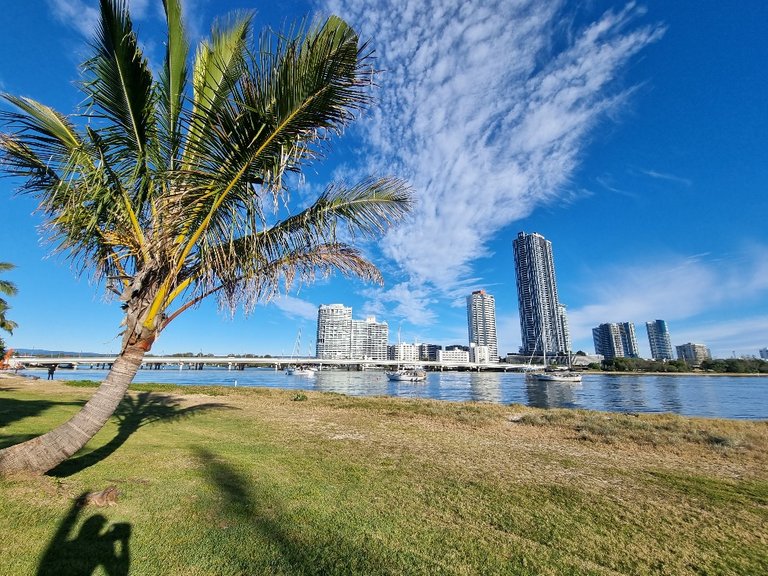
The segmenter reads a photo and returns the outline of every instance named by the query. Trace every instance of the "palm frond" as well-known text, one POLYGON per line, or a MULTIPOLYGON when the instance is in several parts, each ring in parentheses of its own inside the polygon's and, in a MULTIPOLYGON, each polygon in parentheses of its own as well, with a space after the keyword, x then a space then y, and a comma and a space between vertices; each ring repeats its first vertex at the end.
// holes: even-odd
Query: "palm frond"
POLYGON ((218 112, 219 107, 228 97, 244 70, 246 47, 246 41, 250 32, 252 17, 249 13, 233 17, 223 25, 216 24, 212 29, 210 42, 202 42, 197 51, 193 68, 192 80, 193 92, 193 105, 186 145, 185 156, 188 162, 195 156, 198 149, 205 146, 205 142, 210 130, 212 119, 218 112))
POLYGON ((180 119, 183 108, 187 78, 187 58, 189 50, 189 46, 182 20, 181 6, 179 0, 163 0, 168 30, 165 60, 159 81, 159 124, 163 132, 161 144, 167 147, 166 156, 166 168, 172 171, 179 154, 182 140, 180 119))
POLYGON ((94 41, 95 56, 85 63, 85 69, 90 78, 83 86, 96 110, 96 116, 101 115, 112 123, 113 128, 108 131, 110 144, 114 145, 116 152, 124 157, 125 162, 137 169, 143 165, 150 139, 153 135, 154 126, 153 117, 154 108, 152 88, 153 80, 147 61, 143 55, 132 27, 132 23, 124 0, 100 0, 100 21, 94 41))

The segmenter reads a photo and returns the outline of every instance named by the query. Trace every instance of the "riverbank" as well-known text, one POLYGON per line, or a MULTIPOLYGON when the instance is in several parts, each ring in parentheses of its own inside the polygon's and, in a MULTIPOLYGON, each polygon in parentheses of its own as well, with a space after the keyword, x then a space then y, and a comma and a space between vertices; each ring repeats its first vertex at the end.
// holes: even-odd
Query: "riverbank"
MULTIPOLYGON (((335 394, 256 388, 145 386, 131 394, 114 419, 84 451, 49 477, 0 481, 0 556, 7 574, 31 574, 54 557, 63 573, 93 561, 116 541, 130 546, 130 574, 702 574, 763 574, 768 561, 764 527, 768 521, 768 424, 761 422, 699 419, 662 415, 624 415, 576 410, 541 410, 519 406, 346 396, 335 394), (84 492, 103 489, 112 484, 121 492, 114 507, 72 509, 73 500, 84 492), (97 520, 104 526, 100 532, 87 531, 97 520)), ((93 393, 90 389, 18 378, 0 380, 0 447, 39 434, 67 418, 93 393)))

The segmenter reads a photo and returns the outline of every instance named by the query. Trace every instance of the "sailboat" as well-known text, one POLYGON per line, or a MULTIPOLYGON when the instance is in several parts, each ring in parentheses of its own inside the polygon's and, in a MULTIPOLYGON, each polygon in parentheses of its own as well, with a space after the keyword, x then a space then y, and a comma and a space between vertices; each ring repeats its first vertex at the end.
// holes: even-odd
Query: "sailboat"
POLYGON ((571 364, 571 355, 569 350, 568 355, 568 368, 565 370, 548 367, 547 363, 546 346, 546 342, 543 333, 541 338, 542 346, 544 372, 528 372, 527 377, 537 381, 544 382, 575 383, 581 383, 582 379, 582 374, 572 371, 571 364))
MULTIPOLYGON (((318 370, 313 366, 299 365, 297 366, 292 364, 286 367, 286 375, 307 376, 315 376, 318 370)), ((298 332, 296 341, 291 356, 291 361, 295 354, 297 357, 300 352, 301 340, 301 327, 298 332)))
MULTIPOLYGON (((389 381, 403 381, 416 382, 425 381, 427 376, 426 372, 421 366, 398 366, 398 369, 394 371, 387 371, 386 375, 389 381)), ((400 343, 400 327, 398 327, 398 346, 400 343)))

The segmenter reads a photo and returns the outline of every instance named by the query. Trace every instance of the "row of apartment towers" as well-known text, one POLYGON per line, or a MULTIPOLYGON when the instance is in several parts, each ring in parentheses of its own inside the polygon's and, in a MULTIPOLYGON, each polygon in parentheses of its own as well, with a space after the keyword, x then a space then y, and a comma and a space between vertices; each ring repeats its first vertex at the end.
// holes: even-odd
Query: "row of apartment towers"
MULTIPOLYGON (((522 346, 518 352, 523 355, 568 355, 571 351, 571 343, 565 306, 559 302, 551 242, 539 234, 520 232, 513 244, 522 346)), ((388 324, 370 317, 363 321, 352 319, 352 309, 340 304, 320 305, 317 326, 317 358, 386 359, 400 359, 398 351, 388 344, 388 324)), ((476 290, 467 297, 467 317, 469 346, 465 348, 469 361, 495 361, 499 359, 494 297, 483 290, 476 290)), ((636 352, 637 346, 631 322, 620 325, 601 325, 595 338, 596 353, 611 357, 622 354, 624 341, 636 352), (608 342, 618 344, 613 353, 606 354, 598 349, 598 342, 608 342), (626 330, 609 328, 604 339, 600 330, 604 326, 624 326, 626 330), (622 341, 622 334, 632 334, 622 341), (615 331, 619 339, 612 339, 615 331)), ((646 323, 652 354, 655 359, 672 359, 672 350, 666 323, 662 320, 646 323)), ((436 345, 424 345, 429 357, 416 358, 423 360, 434 359, 436 345)))

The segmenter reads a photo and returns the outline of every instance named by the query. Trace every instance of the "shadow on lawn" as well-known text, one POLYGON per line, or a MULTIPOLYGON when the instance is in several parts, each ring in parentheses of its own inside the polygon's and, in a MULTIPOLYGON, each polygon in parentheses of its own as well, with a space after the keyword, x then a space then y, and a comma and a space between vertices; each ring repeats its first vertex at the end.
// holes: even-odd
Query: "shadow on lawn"
MULTIPOLYGON (((368 574, 380 571, 388 563, 384 556, 362 544, 356 544, 343 535, 340 530, 328 525, 320 535, 312 526, 303 530, 304 518, 291 513, 275 496, 270 487, 251 480, 220 457, 202 448, 197 448, 193 450, 202 465, 204 474, 210 485, 217 490, 221 498, 217 511, 223 518, 220 522, 221 528, 227 528, 229 523, 240 523, 255 528, 264 542, 274 545, 281 555, 277 562, 284 564, 281 573, 312 574, 368 574)), ((243 554, 239 544, 233 547, 233 555, 243 554)), ((218 545, 217 554, 226 555, 226 547, 218 545)), ((257 546, 259 539, 253 539, 251 545, 257 546)), ((231 562, 237 562, 237 558, 231 558, 231 562)))
MULTIPOLYGON (((62 402, 58 402, 46 400, 21 400, 13 398, 0 398, 0 429, 22 419, 37 416, 50 408, 57 406, 81 406, 85 404, 85 401, 62 402)), ((15 441, 10 441, 15 436, 0 435, 0 447, 6 447, 15 444, 15 441)))
POLYGON ((92 575, 100 566, 108 576, 128 576, 130 563, 129 544, 132 526, 128 523, 115 523, 111 525, 106 517, 100 514, 94 514, 83 521, 76 536, 72 539, 71 535, 85 504, 85 493, 74 501, 40 559, 37 576, 81 576, 92 575))
POLYGON ((160 421, 174 421, 213 409, 231 409, 231 407, 217 403, 208 403, 182 408, 178 399, 172 396, 148 392, 143 392, 133 396, 126 396, 117 408, 113 417, 118 420, 118 431, 115 437, 106 444, 87 453, 69 459, 50 471, 48 475, 56 477, 67 477, 79 472, 105 459, 121 447, 133 433, 143 426, 160 421))

